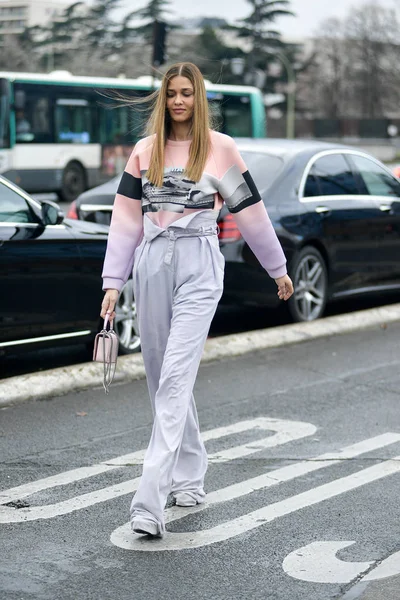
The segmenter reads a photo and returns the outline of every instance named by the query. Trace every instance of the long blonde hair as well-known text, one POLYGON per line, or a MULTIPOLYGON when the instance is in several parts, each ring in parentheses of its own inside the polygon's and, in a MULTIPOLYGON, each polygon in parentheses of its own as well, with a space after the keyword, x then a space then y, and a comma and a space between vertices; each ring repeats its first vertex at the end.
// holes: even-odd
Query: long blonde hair
POLYGON ((161 86, 157 93, 154 107, 151 113, 146 130, 147 135, 155 135, 149 168, 146 175, 149 181, 158 187, 162 186, 164 173, 165 145, 171 129, 171 120, 166 107, 168 86, 170 81, 177 76, 189 78, 194 90, 194 107, 190 132, 192 139, 189 152, 189 157, 185 172, 185 176, 189 179, 196 182, 200 180, 202 175, 210 152, 211 144, 209 131, 211 126, 211 122, 205 86, 203 77, 197 66, 188 62, 182 62, 171 66, 163 77, 161 86))

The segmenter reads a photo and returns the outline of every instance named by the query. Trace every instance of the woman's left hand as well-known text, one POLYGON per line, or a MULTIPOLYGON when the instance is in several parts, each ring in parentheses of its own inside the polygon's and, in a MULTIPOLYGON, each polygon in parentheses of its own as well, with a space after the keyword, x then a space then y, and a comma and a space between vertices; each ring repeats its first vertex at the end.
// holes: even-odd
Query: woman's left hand
POLYGON ((278 297, 282 300, 287 301, 292 295, 294 291, 293 284, 289 276, 285 274, 285 276, 275 279, 275 281, 278 287, 278 297))

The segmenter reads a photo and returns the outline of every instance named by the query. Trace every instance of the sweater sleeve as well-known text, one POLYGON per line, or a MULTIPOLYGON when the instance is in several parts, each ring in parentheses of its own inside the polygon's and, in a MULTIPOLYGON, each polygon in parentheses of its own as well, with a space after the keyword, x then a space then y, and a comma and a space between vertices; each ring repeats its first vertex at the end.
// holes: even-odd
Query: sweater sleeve
POLYGON ((272 278, 276 279, 283 276, 287 273, 285 256, 264 204, 252 178, 234 142, 231 138, 224 136, 225 146, 223 151, 222 166, 222 177, 219 181, 219 193, 224 200, 236 223, 244 239, 255 255, 260 263, 272 278))
POLYGON ((103 290, 116 288, 119 292, 128 279, 133 267, 134 253, 136 248, 140 242, 143 234, 143 217, 141 200, 142 196, 142 185, 138 152, 138 145, 136 145, 123 172, 114 203, 102 275, 103 279, 103 290))

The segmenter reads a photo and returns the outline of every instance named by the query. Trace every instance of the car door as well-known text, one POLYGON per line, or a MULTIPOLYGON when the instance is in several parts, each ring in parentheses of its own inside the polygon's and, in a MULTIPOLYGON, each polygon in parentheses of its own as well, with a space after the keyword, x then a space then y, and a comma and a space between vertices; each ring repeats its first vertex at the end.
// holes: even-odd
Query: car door
POLYGON ((40 216, 40 204, 26 196, 16 187, 4 180, 0 180, 0 274, 1 280, 0 311, 0 349, 30 343, 34 337, 38 344, 52 337, 58 338, 76 334, 75 325, 78 307, 78 292, 80 259, 75 240, 65 225, 45 226, 40 216))
POLYGON ((378 257, 380 268, 373 283, 390 287, 400 287, 400 182, 380 163, 372 158, 359 154, 350 154, 349 157, 353 165, 354 174, 359 178, 365 195, 374 199, 379 207, 380 214, 379 227, 377 231, 378 257))
POLYGON ((380 227, 381 213, 375 199, 363 194, 344 151, 334 151, 320 152, 310 162, 303 177, 303 181, 300 191, 300 200, 307 209, 314 233, 323 243, 329 255, 330 282, 333 295, 344 295, 356 289, 367 287, 379 272, 378 245, 378 232, 380 227))

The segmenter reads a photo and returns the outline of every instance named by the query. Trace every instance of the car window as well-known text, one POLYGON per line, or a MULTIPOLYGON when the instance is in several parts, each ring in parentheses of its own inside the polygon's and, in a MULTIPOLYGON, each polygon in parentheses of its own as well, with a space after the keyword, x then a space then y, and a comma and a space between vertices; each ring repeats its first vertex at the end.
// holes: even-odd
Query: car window
POLYGON ((366 193, 370 195, 400 197, 400 183, 377 163, 365 157, 357 155, 351 155, 351 159, 355 165, 355 169, 365 187, 364 193, 366 193))
POLYGON ((245 151, 240 153, 254 181, 257 188, 261 194, 267 190, 271 185, 283 168, 283 160, 279 157, 270 154, 245 151))
POLYGON ((316 160, 312 166, 306 181, 303 195, 307 197, 333 195, 354 195, 360 193, 356 180, 347 161, 342 154, 330 154, 316 160))
POLYGON ((4 184, 0 181, 0 222, 27 223, 37 223, 38 221, 34 213, 26 200, 15 191, 4 184))

